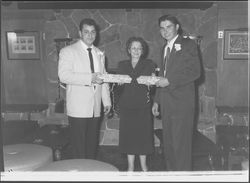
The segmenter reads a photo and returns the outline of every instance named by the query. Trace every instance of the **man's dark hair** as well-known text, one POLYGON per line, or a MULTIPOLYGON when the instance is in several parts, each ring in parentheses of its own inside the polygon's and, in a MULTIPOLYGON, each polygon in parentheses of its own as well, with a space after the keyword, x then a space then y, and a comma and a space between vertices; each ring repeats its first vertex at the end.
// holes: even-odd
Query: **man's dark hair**
POLYGON ((79 30, 81 31, 83 27, 83 25, 95 26, 94 27, 96 31, 98 31, 98 27, 96 23, 93 19, 89 18, 86 18, 82 20, 81 21, 79 25, 79 30))
POLYGON ((160 23, 167 20, 171 22, 175 25, 179 24, 177 25, 179 25, 178 34, 180 34, 180 36, 183 32, 182 27, 181 29, 181 24, 180 23, 176 17, 171 15, 165 15, 161 16, 158 20, 158 23, 160 27, 160 23))

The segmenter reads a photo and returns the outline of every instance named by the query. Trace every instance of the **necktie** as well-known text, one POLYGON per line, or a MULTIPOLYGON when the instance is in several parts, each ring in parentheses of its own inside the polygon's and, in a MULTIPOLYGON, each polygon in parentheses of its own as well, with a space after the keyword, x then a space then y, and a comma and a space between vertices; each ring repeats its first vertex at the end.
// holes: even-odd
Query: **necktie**
POLYGON ((89 58, 90 60, 91 72, 94 73, 94 69, 93 58, 91 51, 91 48, 86 49, 88 50, 89 58))
POLYGON ((167 52, 164 59, 164 77, 166 74, 167 64, 170 54, 170 47, 168 47, 167 50, 167 52))

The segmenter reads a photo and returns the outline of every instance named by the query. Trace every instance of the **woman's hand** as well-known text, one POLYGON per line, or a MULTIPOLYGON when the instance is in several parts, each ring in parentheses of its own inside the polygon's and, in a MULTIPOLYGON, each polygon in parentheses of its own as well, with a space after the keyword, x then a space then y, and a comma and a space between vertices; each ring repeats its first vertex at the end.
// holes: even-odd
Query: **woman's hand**
POLYGON ((111 108, 111 106, 104 106, 104 114, 106 115, 110 112, 111 108))
POLYGON ((159 107, 158 103, 155 102, 152 107, 152 112, 155 117, 159 115, 159 107))

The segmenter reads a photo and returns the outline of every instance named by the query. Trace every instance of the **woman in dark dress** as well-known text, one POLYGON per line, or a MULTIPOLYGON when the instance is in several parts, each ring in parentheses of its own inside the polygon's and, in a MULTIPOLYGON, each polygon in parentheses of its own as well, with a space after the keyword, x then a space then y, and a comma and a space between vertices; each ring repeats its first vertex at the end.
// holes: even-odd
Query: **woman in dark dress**
POLYGON ((132 79, 131 83, 119 84, 121 88, 122 87, 119 101, 120 117, 119 147, 121 153, 127 154, 128 162, 128 171, 134 171, 134 165, 135 155, 139 155, 142 171, 147 171, 148 169, 146 162, 146 155, 151 154, 154 149, 153 121, 151 110, 151 103, 149 91, 149 85, 139 84, 136 79, 142 75, 147 76, 151 76, 155 71, 155 64, 150 60, 145 58, 147 48, 145 42, 142 38, 138 37, 132 37, 128 39, 126 47, 130 59, 119 62, 118 67, 118 74, 129 75, 132 79))

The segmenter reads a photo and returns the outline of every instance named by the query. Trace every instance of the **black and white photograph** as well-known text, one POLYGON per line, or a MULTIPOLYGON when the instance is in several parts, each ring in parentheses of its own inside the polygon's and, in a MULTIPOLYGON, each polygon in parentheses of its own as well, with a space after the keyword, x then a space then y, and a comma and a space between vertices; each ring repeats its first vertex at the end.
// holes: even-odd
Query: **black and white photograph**
POLYGON ((225 39, 224 59, 242 59, 247 60, 248 58, 249 51, 248 50, 248 31, 246 30, 225 30, 225 36, 224 41, 225 39))
POLYGON ((8 59, 11 60, 28 60, 26 59, 33 60, 38 60, 40 55, 39 42, 39 33, 38 31, 32 32, 34 31, 25 31, 21 30, 23 31, 8 31, 6 32, 7 46, 8 59))
POLYGON ((170 1, 166 0, 154 1, 147 0, 133 1, 113 0, 92 1, 84 0, 15 1, 1 0, 1 111, 0 140, 0 171, 1 181, 38 181, 107 182, 111 181, 190 182, 249 182, 249 58, 248 1, 170 1))

